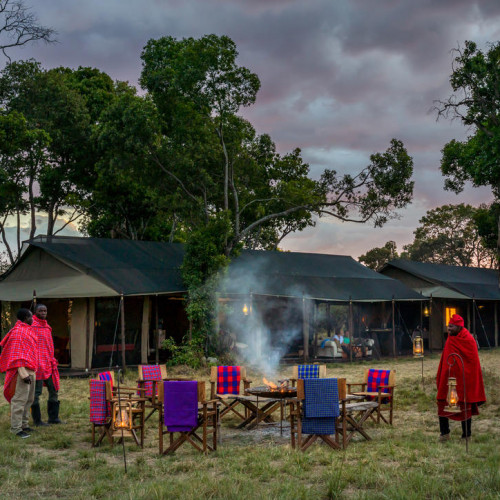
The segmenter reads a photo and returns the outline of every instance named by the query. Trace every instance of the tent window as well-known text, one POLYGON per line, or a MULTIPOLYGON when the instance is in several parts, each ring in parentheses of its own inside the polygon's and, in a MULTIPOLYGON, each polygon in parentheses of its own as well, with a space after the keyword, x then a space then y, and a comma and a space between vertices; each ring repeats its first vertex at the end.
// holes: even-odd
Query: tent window
POLYGON ((450 307, 446 307, 445 311, 446 319, 445 325, 448 325, 451 318, 454 314, 457 314, 457 309, 455 308, 450 307))

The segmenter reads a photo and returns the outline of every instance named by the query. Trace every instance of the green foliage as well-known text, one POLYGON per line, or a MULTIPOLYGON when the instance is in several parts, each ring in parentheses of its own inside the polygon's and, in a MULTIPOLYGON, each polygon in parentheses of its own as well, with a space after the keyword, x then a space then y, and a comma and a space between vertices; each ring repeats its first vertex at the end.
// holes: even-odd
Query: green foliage
POLYGON ((170 366, 185 365, 195 369, 200 368, 203 364, 203 339, 196 337, 190 340, 186 339, 180 344, 176 344, 175 340, 171 337, 164 340, 160 348, 167 350, 170 354, 170 358, 167 364, 170 366))
POLYGON ((420 225, 414 232, 415 237, 413 243, 405 246, 405 255, 412 260, 426 262, 463 266, 494 267, 496 262, 496 252, 487 246, 478 231, 476 217, 488 212, 486 207, 475 208, 469 205, 461 204, 457 205, 446 205, 428 211, 425 216, 420 219, 420 225))
MULTIPOLYGON (((446 179, 445 188, 459 193, 463 190, 466 181, 471 181, 474 186, 490 186, 497 201, 500 199, 500 122, 498 116, 500 105, 500 42, 491 43, 486 53, 479 50, 474 42, 466 40, 464 49, 455 49, 456 53, 450 83, 454 93, 437 107, 438 115, 451 119, 457 118, 473 132, 464 142, 453 140, 445 145, 442 151, 441 170, 446 179)), ((498 216, 497 221, 497 234, 500 220, 498 216)))
POLYGON ((360 256, 358 259, 359 261, 371 269, 378 271, 382 269, 386 263, 391 260, 399 258, 395 241, 389 241, 382 247, 376 247, 370 250, 365 254, 360 256))

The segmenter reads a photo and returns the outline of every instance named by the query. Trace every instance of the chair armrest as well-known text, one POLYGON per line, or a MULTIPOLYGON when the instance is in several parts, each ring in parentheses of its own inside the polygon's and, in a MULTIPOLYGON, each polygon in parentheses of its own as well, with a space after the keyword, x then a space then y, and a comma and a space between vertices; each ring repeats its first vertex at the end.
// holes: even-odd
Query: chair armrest
POLYGON ((359 383, 346 383, 348 392, 351 392, 351 387, 354 386, 361 386, 361 391, 363 392, 365 389, 367 384, 365 383, 367 382, 363 382, 359 383))
POLYGON ((395 385, 380 385, 376 387, 380 388, 394 388, 397 386, 395 385))

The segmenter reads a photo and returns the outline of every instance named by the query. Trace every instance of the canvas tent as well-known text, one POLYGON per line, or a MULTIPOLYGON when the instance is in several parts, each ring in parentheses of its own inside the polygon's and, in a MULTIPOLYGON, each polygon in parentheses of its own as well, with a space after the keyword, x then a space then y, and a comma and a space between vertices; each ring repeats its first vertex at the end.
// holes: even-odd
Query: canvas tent
POLYGON ((429 329, 435 332, 436 348, 442 348, 445 339, 444 334, 449 316, 454 312, 462 315, 466 321, 466 325, 472 333, 476 334, 478 341, 483 347, 498 345, 498 307, 500 303, 499 275, 498 270, 490 269, 417 262, 401 259, 391 261, 381 270, 382 274, 400 281, 431 300, 431 305, 429 313, 429 329))
MULTIPOLYGON (((102 362, 116 343, 116 319, 112 315, 121 294, 125 297, 127 319, 126 346, 128 363, 147 363, 151 353, 152 331, 173 333, 179 341, 189 328, 183 302, 186 290, 182 282, 180 268, 185 253, 182 244, 93 238, 39 236, 25 243, 22 253, 15 265, 0 278, 0 300, 17 306, 31 302, 34 289, 37 296, 45 301, 53 299, 52 311, 56 306, 66 310, 61 326, 68 325, 67 348, 71 350, 71 367, 87 368, 102 362)), ((397 281, 369 270, 349 257, 306 253, 251 251, 244 251, 231 263, 226 279, 220 289, 220 297, 246 296, 281 297, 316 303, 322 301, 335 302, 385 302, 422 300, 420 295, 397 281)))

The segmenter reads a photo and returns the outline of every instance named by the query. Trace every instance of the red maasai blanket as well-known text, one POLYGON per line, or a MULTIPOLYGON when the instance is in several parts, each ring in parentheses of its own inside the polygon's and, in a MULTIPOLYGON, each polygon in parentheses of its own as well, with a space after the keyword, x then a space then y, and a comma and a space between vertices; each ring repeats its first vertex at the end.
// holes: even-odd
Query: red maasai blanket
POLYGON ((110 382, 111 390, 113 390, 113 381, 112 372, 108 371, 104 372, 102 372, 98 374, 98 377, 99 381, 108 381, 110 382))
POLYGON ((18 320, 13 328, 7 334, 0 343, 2 350, 0 357, 0 372, 6 372, 4 387, 4 395, 9 404, 15 392, 15 380, 17 380, 17 369, 21 367, 25 367, 36 372, 37 366, 37 355, 36 336, 29 325, 18 320))
POLYGON ((240 382, 241 378, 240 373, 240 366, 218 366, 217 389, 217 394, 239 394, 240 382))
MULTIPOLYGON (((390 370, 385 370, 369 369, 368 373, 367 384, 367 392, 378 392, 379 386, 384 385, 388 385, 389 381, 390 370)), ((381 393, 387 393, 391 391, 387 388, 382 388, 381 393)), ((383 401, 385 402, 389 400, 389 398, 384 398, 383 401)), ((376 399, 370 397, 369 399, 376 399)))
POLYGON ((38 340, 37 344, 38 348, 38 368, 36 372, 36 380, 46 380, 51 377, 56 390, 58 391, 60 387, 60 379, 57 366, 58 364, 54 356, 54 345, 52 335, 52 329, 46 320, 39 319, 35 314, 33 318, 32 328, 36 334, 38 340))
POLYGON ((106 399, 106 381, 96 380, 90 380, 90 422, 97 424, 105 424, 108 422, 111 412, 110 403, 106 399))
POLYGON ((460 421, 468 419, 472 415, 478 415, 478 406, 484 403, 486 399, 482 374, 476 342, 467 329, 463 328, 456 336, 449 336, 445 344, 436 376, 437 390, 438 415, 460 421), (462 413, 449 413, 444 411, 448 389, 447 381, 449 376, 457 378, 457 391, 460 405, 462 409, 462 413), (464 362, 467 409, 464 406, 464 394, 462 365, 459 359, 455 355, 449 358, 450 363, 455 362, 451 368, 448 365, 448 356, 453 353, 460 355, 464 362))
MULTIPOLYGON (((162 381, 162 377, 161 370, 160 366, 156 365, 142 365, 142 374, 144 383, 145 393, 145 397, 153 397, 153 381, 158 381, 156 382, 162 381)), ((156 392, 158 392, 158 384, 156 384, 156 392)))

